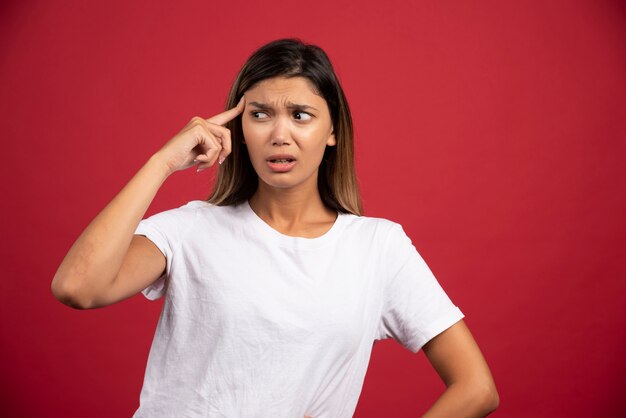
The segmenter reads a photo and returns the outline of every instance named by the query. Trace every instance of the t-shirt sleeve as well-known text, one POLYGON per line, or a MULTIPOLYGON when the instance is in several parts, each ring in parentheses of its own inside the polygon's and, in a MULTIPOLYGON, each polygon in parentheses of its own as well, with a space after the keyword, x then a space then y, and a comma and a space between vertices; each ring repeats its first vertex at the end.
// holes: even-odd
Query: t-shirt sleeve
POLYGON ((427 265, 399 224, 393 224, 390 230, 384 251, 383 264, 387 273, 384 291, 381 317, 378 330, 378 339, 393 338, 412 352, 416 352, 431 339, 463 318, 463 313, 451 301, 440 285, 427 265))
MULTIPOLYGON (((148 218, 141 221, 136 230, 134 235, 140 235, 144 236, 154 243, 164 255, 167 261, 167 266, 169 266, 169 260, 171 259, 172 251, 172 247, 163 232, 159 230, 158 226, 148 218)), ((155 300, 159 298, 164 294, 166 282, 167 272, 163 272, 165 273, 141 292, 148 300, 155 300)))
POLYGON ((197 206, 198 202, 191 202, 186 205, 178 209, 174 209, 159 213, 141 221, 135 231, 135 235, 140 235, 144 236, 154 243, 166 258, 166 268, 164 274, 141 292, 148 300, 155 300, 163 296, 167 287, 167 282, 175 249, 177 246, 185 229, 187 214, 197 206))

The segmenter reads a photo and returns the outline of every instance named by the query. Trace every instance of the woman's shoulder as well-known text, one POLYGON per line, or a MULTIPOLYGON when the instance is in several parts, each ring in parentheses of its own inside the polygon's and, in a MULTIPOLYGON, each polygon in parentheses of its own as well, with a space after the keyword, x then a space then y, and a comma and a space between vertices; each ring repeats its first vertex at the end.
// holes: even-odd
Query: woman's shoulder
POLYGON ((402 230, 402 226, 398 223, 389 219, 380 217, 360 216, 349 214, 344 214, 346 226, 354 232, 366 234, 373 233, 377 235, 387 235, 394 230, 402 230))
POLYGON ((163 211, 150 216, 148 219, 153 222, 166 223, 174 223, 180 225, 188 224, 196 222, 200 219, 205 220, 210 220, 212 219, 221 220, 235 216, 239 209, 239 206, 218 206, 206 201, 197 200, 193 200, 179 207, 163 211))

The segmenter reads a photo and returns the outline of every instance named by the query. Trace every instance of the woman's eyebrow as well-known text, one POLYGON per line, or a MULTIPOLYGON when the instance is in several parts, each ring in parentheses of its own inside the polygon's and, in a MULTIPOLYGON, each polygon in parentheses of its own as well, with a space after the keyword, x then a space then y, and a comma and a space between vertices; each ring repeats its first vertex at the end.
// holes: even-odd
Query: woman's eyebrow
MULTIPOLYGON (((317 111, 319 110, 314 107, 309 105, 302 104, 298 104, 291 102, 287 102, 285 106, 289 109, 295 109, 302 110, 311 109, 317 111)), ((265 103, 253 102, 249 102, 249 105, 254 106, 261 109, 273 109, 271 105, 265 103)))

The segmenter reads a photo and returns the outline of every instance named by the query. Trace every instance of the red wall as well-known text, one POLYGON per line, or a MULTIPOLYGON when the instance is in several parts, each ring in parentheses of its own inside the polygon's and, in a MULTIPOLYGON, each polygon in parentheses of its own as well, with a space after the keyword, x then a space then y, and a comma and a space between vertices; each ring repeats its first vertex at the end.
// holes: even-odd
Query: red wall
MULTIPOLYGON (((153 2, 5 1, 0 7, 0 134, 2 138, 2 277, 0 281, 0 413, 13 417, 129 417, 137 405, 146 360, 162 301, 151 303, 140 296, 106 309, 76 312, 54 300, 49 288, 53 273, 76 236, 152 153, 196 115, 208 116, 221 111, 237 69, 257 46, 278 37, 297 36, 324 47, 333 59, 352 107, 356 128, 358 172, 367 213, 401 222, 441 283, 463 312, 491 367, 502 398, 496 417, 595 417, 624 415, 625 330, 626 168, 626 6, 620 1, 427 1, 341 2, 320 0, 315 2, 178 2, 174 9, 153 2)), ((412 417, 428 408, 444 387, 422 353, 414 355, 391 340, 376 345, 356 417, 412 417)), ((169 179, 149 213, 174 207, 209 194, 211 174, 188 171, 169 179)))

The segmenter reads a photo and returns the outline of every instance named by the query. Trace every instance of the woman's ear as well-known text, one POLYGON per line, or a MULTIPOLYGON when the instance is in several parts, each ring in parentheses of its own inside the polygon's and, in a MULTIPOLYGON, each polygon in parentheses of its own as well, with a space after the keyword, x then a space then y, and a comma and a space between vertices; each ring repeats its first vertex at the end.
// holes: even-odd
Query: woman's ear
POLYGON ((328 138, 327 143, 328 146, 335 146, 336 144, 336 138, 333 130, 328 138))

